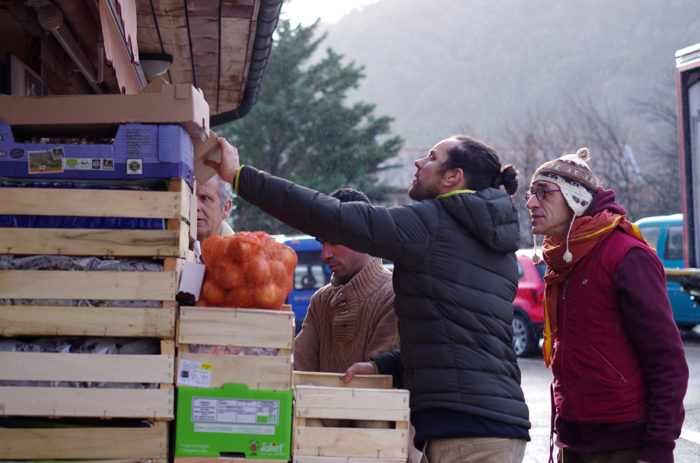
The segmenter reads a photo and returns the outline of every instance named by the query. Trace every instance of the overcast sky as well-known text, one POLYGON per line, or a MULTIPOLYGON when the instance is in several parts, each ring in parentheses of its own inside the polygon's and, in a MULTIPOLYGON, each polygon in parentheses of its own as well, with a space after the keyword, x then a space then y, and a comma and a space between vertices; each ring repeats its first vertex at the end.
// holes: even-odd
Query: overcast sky
POLYGON ((286 0, 282 8, 281 18, 289 19, 292 27, 299 23, 307 26, 320 17, 322 22, 327 23, 335 23, 345 14, 354 9, 362 7, 369 4, 374 3, 379 0, 286 0))

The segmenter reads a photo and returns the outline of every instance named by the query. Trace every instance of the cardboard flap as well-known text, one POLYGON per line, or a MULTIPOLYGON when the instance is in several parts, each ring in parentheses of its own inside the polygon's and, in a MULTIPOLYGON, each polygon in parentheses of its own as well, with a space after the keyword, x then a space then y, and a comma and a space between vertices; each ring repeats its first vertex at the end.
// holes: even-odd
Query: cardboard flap
POLYGON ((214 170, 204 164, 204 161, 209 160, 220 162, 222 154, 221 149, 217 141, 217 134, 210 129, 207 135, 203 140, 196 137, 192 137, 194 153, 194 169, 195 177, 200 183, 204 183, 217 174, 214 170))

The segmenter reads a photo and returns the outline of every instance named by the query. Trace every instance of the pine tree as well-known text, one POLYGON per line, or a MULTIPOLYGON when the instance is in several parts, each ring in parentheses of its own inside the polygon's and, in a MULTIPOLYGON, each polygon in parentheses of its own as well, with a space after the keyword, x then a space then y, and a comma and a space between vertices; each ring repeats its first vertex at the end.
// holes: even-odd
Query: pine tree
MULTIPOLYGON (((291 28, 288 20, 280 22, 257 102, 249 114, 243 118, 217 128, 217 132, 238 147, 242 164, 247 164, 327 194, 340 187, 351 187, 365 192, 373 202, 381 200, 387 190, 377 183, 373 174, 385 167, 379 167, 383 161, 397 154, 403 142, 402 137, 389 135, 392 117, 374 117, 375 104, 357 102, 348 106, 346 93, 359 85, 364 69, 353 63, 343 65, 343 56, 328 48, 323 58, 311 64, 307 64, 326 35, 315 37, 316 24, 291 28)), ((293 233, 292 229, 263 213, 240 198, 236 198, 233 214, 236 230, 264 230, 270 233, 293 233)))

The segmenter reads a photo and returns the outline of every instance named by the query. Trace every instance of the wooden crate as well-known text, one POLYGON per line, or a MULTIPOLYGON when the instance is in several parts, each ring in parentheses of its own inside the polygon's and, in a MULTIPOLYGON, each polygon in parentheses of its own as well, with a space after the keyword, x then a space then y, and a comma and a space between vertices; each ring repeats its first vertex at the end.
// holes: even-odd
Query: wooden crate
POLYGON ((186 361, 195 362, 209 370, 211 376, 209 384, 203 387, 221 387, 224 383, 245 384, 251 389, 280 390, 291 390, 292 382, 292 353, 294 337, 294 315, 289 306, 284 306, 282 311, 258 309, 232 308, 181 307, 178 320, 178 362, 186 361), (277 355, 226 355, 206 354, 190 352, 192 344, 211 346, 230 346, 252 348, 277 349, 277 355))
MULTIPOLYGON (((162 261, 164 271, 128 271, 0 270, 0 296, 5 299, 31 299, 160 301, 164 307, 176 307, 176 297, 180 274, 186 260, 195 260, 189 245, 196 233, 196 214, 196 196, 184 180, 179 178, 170 180, 170 191, 89 190, 81 189, 19 188, 0 188, 0 214, 16 215, 145 218, 161 218, 167 221, 166 230, 64 229, 36 228, 0 228, 0 253, 17 256, 36 255, 114 257, 128 258, 143 257, 162 261)), ((10 334, 0 327, 0 335, 10 334)), ((11 306, 3 306, 2 310, 13 310, 11 306)))
MULTIPOLYGON (((187 257, 190 241, 196 234, 196 220, 196 198, 192 190, 182 178, 170 179, 168 191, 149 191, 46 188, 0 188, 0 214, 15 215, 139 218, 167 219, 167 230, 64 229, 34 228, 0 228, 0 253, 15 255, 33 255, 37 254, 83 256, 162 257, 187 257)), ((9 276, 0 274, 0 281, 16 282, 9 276)), ((8 285, 2 285, 0 294, 7 298, 5 291, 13 287, 8 285)))
POLYGON ((43 428, 0 428, 0 459, 150 459, 167 461, 170 444, 168 422, 174 418, 174 362, 175 308, 32 306, 0 306, 0 332, 7 336, 46 336, 51 335, 159 338, 161 355, 127 355, 0 352, 0 381, 77 381, 127 383, 151 383, 158 387, 147 389, 11 386, 0 386, 0 416, 52 417, 52 423, 43 428), (142 427, 137 423, 115 427, 109 424, 119 418, 152 420, 152 427, 142 427), (59 427, 70 417, 88 418, 80 427, 59 427))
POLYGON ((295 391, 292 452, 294 462, 348 462, 357 463, 404 462, 408 459, 409 437, 409 395, 408 390, 311 386, 297 384, 295 391), (336 426, 319 426, 319 420, 331 420, 341 422, 336 426), (352 422, 351 427, 344 426, 346 419, 352 422))
POLYGON ((125 355, 58 353, 0 352, 0 381, 75 381, 121 383, 150 383, 157 387, 148 389, 17 386, 0 386, 0 416, 53 418, 47 427, 0 429, 0 459, 123 459, 127 458, 167 460, 169 448, 169 421, 174 418, 174 328, 175 308, 167 308, 24 306, 0 306, 0 327, 4 334, 21 335, 37 335, 60 334, 100 336, 160 337, 161 355, 125 355), (127 418, 131 421, 151 420, 152 428, 130 423, 115 428, 109 419, 127 418), (71 427, 69 418, 88 418, 79 427, 71 427))
POLYGON ((190 246, 196 230, 196 198, 193 191, 182 179, 171 179, 169 191, 92 190, 76 189, 0 188, 0 214, 100 217, 160 218, 166 220, 166 230, 0 228, 0 253, 18 256, 55 255, 133 258, 141 257, 162 261, 163 271, 125 271, 0 270, 0 298, 15 299, 134 301, 127 306, 101 307, 8 304, 0 305, 0 336, 80 336, 146 338, 158 340, 161 353, 153 355, 128 355, 0 352, 0 381, 54 381, 149 384, 151 388, 125 388, 112 384, 100 388, 25 386, 0 386, 0 416, 17 417, 52 418, 52 424, 44 427, 0 429, 0 459, 167 460, 170 447, 169 424, 174 418, 175 341, 176 297, 180 273, 185 261, 194 259, 190 246), (145 420, 151 425, 143 428, 140 422, 145 420), (72 424, 79 417, 81 424, 72 424))

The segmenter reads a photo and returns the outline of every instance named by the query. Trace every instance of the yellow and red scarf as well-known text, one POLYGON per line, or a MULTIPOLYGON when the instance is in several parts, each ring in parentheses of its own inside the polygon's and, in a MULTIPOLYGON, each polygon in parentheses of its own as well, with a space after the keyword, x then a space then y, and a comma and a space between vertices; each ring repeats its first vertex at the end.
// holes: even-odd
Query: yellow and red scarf
POLYGON ((646 243, 636 225, 626 220, 626 216, 605 210, 596 215, 577 218, 573 223, 569 239, 568 247, 573 256, 572 262, 566 262, 563 257, 567 247, 565 242, 560 243, 556 242, 550 237, 546 236, 543 243, 543 255, 548 267, 544 279, 546 283, 544 301, 544 317, 545 321, 543 351, 544 358, 547 368, 551 366, 552 349, 558 334, 557 327, 557 303, 559 299, 559 290, 561 285, 578 261, 585 257, 590 250, 610 235, 616 228, 646 243))

